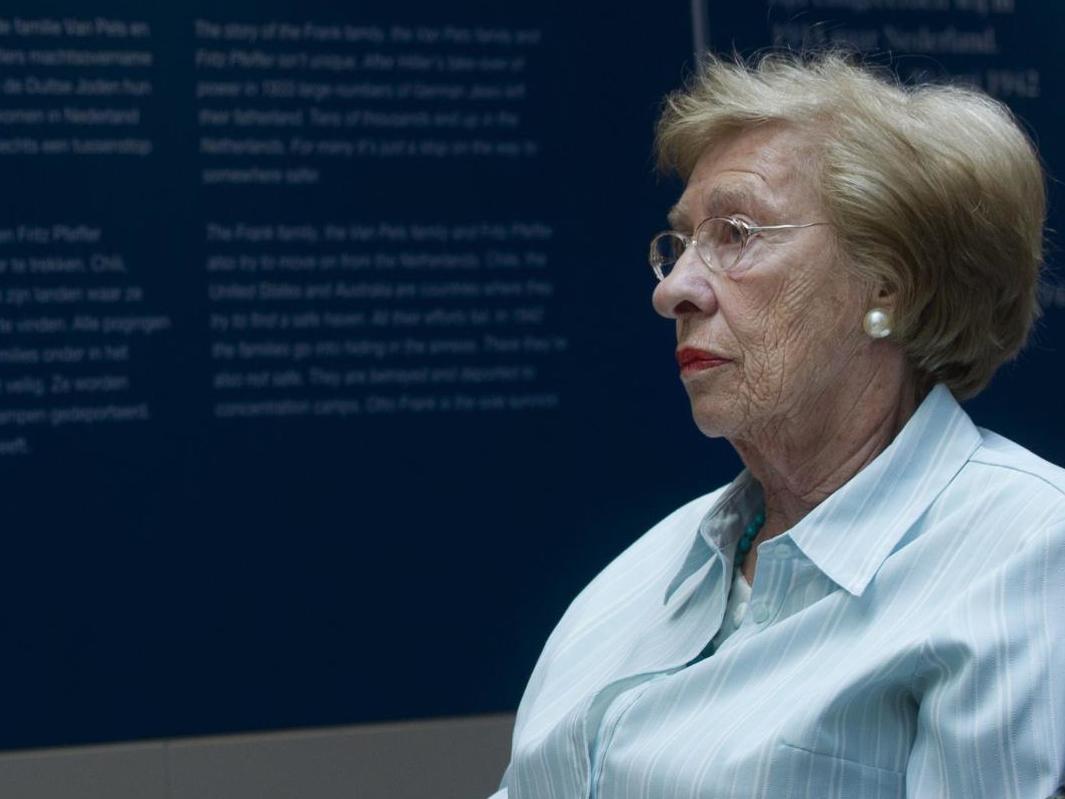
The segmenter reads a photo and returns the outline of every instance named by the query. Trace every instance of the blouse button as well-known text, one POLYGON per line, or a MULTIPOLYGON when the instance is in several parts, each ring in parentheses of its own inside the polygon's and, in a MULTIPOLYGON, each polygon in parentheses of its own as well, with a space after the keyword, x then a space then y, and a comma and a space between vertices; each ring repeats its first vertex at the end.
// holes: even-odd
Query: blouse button
POLYGON ((762 603, 756 603, 751 606, 752 616, 755 623, 761 624, 767 620, 769 616, 769 609, 762 603))

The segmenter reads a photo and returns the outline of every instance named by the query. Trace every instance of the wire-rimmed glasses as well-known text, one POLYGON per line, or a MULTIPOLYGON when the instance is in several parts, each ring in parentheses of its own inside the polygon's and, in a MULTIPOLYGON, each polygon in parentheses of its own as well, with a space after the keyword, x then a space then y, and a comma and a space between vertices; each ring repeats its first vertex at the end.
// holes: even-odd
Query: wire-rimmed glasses
POLYGON ((830 223, 824 222, 814 222, 802 224, 752 225, 733 217, 711 217, 702 221, 691 236, 672 230, 661 232, 652 239, 649 254, 649 263, 658 280, 663 281, 688 248, 693 245, 700 258, 708 268, 715 272, 735 274, 745 269, 743 256, 751 239, 763 234, 776 231, 801 229, 830 223))

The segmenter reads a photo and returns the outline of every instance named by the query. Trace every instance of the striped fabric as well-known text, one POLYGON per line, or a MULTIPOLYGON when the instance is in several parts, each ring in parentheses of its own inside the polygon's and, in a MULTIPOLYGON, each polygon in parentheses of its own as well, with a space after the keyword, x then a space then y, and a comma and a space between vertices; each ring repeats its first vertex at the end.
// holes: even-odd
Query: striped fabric
POLYGON ((1065 781, 1065 472, 1001 437, 975 427, 944 386, 932 390, 905 428, 880 456, 788 532, 760 545, 753 593, 743 623, 710 658, 694 660, 722 624, 736 540, 761 503, 761 487, 745 472, 728 486, 678 509, 632 545, 578 596, 552 634, 533 672, 518 712, 510 766, 494 799, 596 799, 793 798, 1043 799, 1065 781))

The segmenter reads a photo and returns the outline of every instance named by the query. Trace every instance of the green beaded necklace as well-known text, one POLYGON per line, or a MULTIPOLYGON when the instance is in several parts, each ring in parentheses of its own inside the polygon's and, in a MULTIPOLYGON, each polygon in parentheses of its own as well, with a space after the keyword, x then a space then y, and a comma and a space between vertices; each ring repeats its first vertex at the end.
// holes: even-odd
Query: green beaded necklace
POLYGON ((743 563, 765 521, 764 511, 759 511, 755 516, 747 525, 743 534, 738 542, 736 554, 734 561, 734 571, 742 569, 743 563))
MULTIPOLYGON (((733 575, 737 574, 741 569, 746 556, 752 547, 754 540, 760 531, 765 522, 764 511, 759 511, 747 525, 738 543, 734 564, 733 575)), ((710 640, 704 648, 689 664, 697 662, 713 654, 715 650, 713 640, 710 640)))

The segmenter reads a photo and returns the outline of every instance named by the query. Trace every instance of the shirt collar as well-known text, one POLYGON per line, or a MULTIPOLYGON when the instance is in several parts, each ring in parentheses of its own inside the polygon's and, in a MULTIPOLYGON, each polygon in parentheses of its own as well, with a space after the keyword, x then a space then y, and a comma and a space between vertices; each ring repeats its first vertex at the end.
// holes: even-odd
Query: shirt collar
POLYGON ((945 385, 938 384, 928 395, 891 444, 870 463, 799 522, 790 532, 792 540, 807 557, 832 580, 853 595, 861 595, 885 560, 905 534, 960 471, 981 443, 980 433, 945 385))
MULTIPOLYGON (((934 387, 890 445, 872 461, 785 534, 818 569, 852 595, 860 596, 898 542, 957 474, 981 443, 981 434, 944 384, 934 387)), ((745 524, 755 513, 762 503, 762 488, 745 469, 706 513, 687 558, 667 590, 666 600, 713 554, 731 552, 745 524)))

